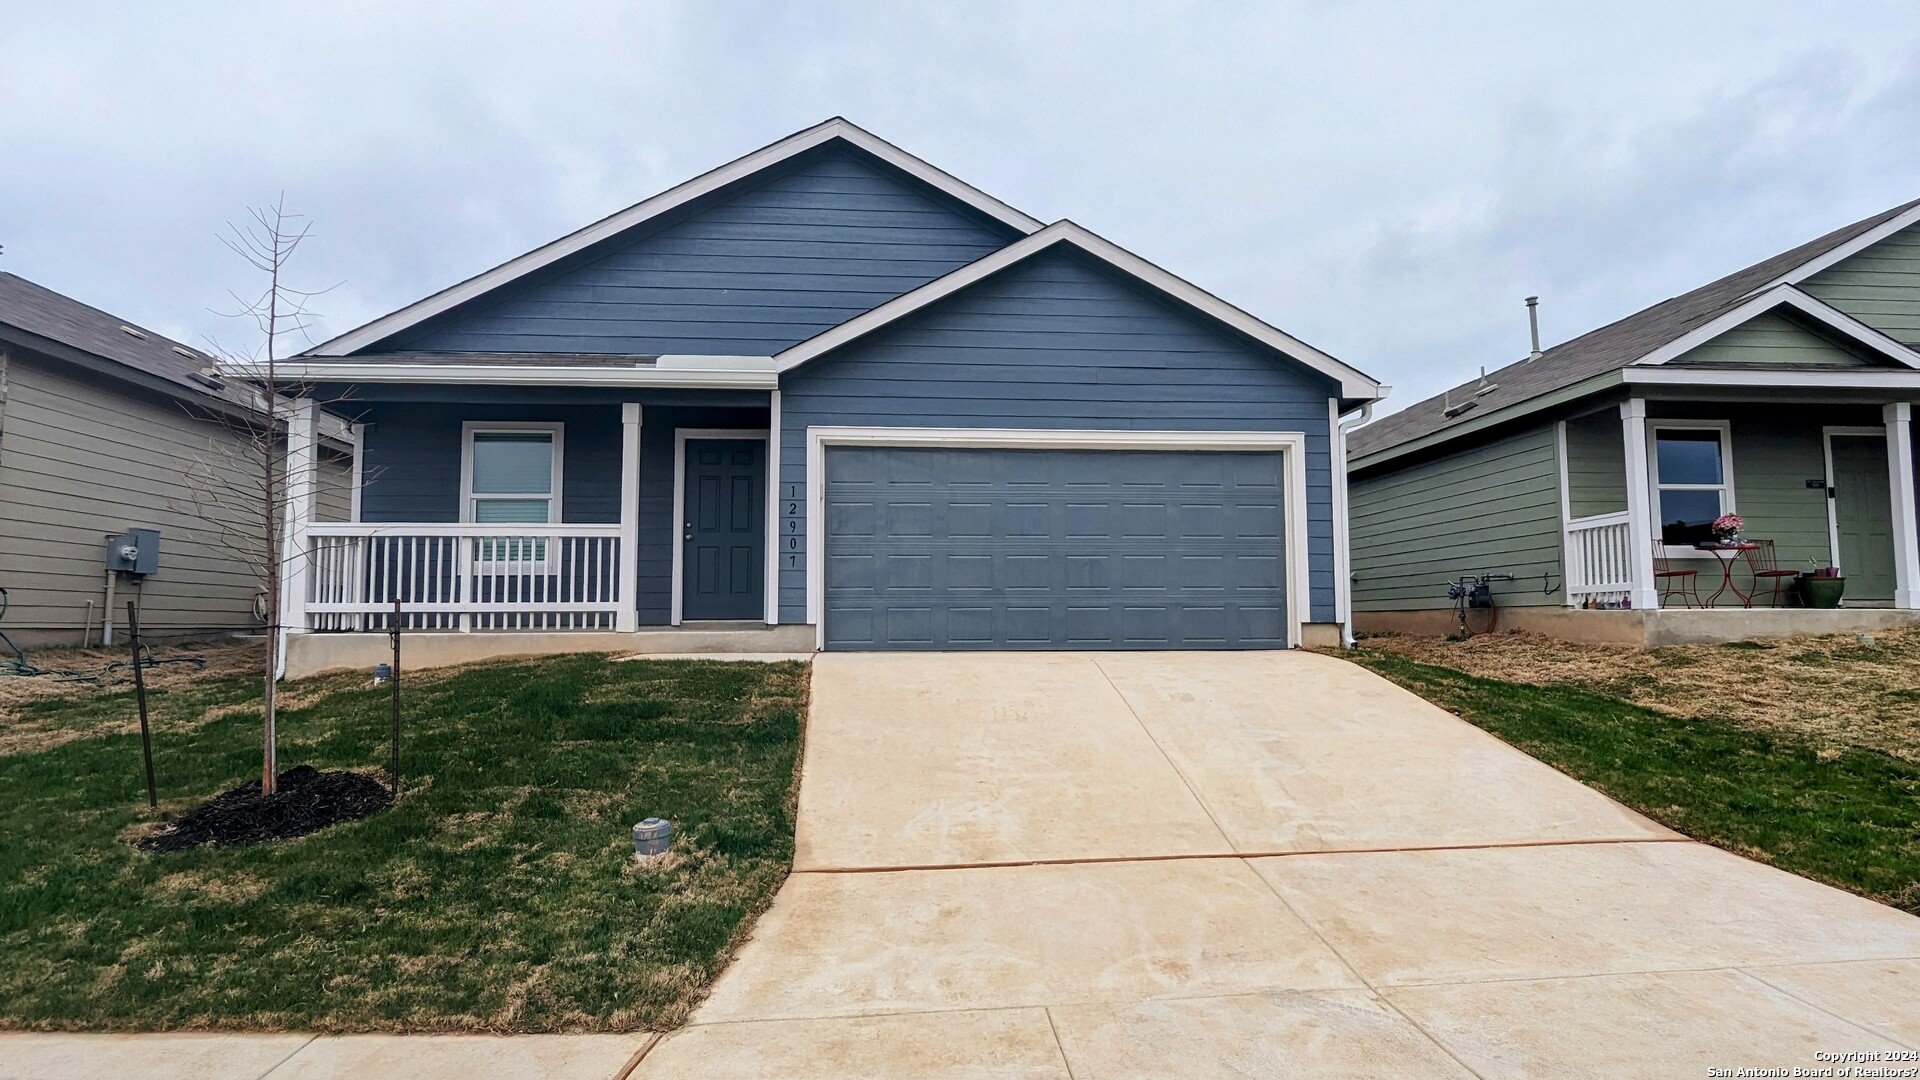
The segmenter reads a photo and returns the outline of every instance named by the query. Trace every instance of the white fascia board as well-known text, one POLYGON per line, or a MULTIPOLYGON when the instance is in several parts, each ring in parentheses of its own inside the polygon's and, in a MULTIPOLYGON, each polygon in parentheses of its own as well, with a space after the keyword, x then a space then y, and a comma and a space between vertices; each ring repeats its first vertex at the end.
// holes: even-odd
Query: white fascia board
POLYGON ((1731 370, 1697 367, 1630 367, 1620 372, 1624 382, 1631 385, 1806 389, 1920 390, 1920 371, 1904 369, 1873 369, 1841 368, 1831 372, 1800 369, 1779 371, 1746 368, 1731 370))
POLYGON ((1039 230, 1043 223, 843 119, 837 117, 776 142, 462 282, 316 346, 305 355, 346 356, 617 234, 837 138, 861 149, 993 219, 1027 234, 1039 230))
POLYGON ((1722 315, 1635 361, 1633 366, 1659 366, 1677 358, 1762 314, 1780 307, 1791 307, 1858 344, 1911 368, 1920 368, 1920 353, 1900 342, 1792 286, 1783 284, 1754 296, 1722 315))
MULTIPOLYGON (((775 389, 779 379, 767 357, 761 359, 760 366, 648 366, 594 368, 527 366, 321 362, 280 361, 276 368, 276 377, 289 382, 402 383, 508 386, 671 387, 722 389, 775 389)), ((263 365, 229 365, 222 368, 240 377, 265 377, 263 365)))
POLYGON ((1070 221, 1062 220, 817 336, 790 347, 774 357, 782 374, 1062 242, 1067 243, 1197 310, 1337 381, 1341 398, 1351 400, 1379 400, 1387 389, 1367 375, 1070 221))
POLYGON ((1797 284, 1845 260, 1903 230, 1920 223, 1920 206, 1915 206, 1853 239, 1813 259, 1799 265, 1754 290, 1758 294, 1782 284, 1797 284))

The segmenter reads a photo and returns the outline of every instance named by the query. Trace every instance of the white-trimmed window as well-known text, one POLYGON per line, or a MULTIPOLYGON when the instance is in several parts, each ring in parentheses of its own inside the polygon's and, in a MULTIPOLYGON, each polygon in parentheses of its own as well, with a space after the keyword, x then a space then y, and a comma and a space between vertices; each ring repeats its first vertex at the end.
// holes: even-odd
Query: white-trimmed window
MULTIPOLYGON (((509 526, 560 523, 564 452, 562 423, 468 422, 463 425, 463 440, 460 521, 509 526)), ((545 540, 486 539, 476 545, 475 556, 481 560, 545 560, 545 540)))
POLYGON ((1711 523, 1720 515, 1736 512, 1730 442, 1730 426, 1724 421, 1651 422, 1648 427, 1650 469, 1653 488, 1654 534, 1671 548, 1682 548, 1711 539, 1711 523))

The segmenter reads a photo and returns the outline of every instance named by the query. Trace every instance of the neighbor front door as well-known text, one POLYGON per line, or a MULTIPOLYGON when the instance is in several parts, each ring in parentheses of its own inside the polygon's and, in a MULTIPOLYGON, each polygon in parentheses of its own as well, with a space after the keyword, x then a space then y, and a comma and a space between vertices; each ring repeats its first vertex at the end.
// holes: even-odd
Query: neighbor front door
POLYGON ((1885 436, 1835 433, 1829 435, 1832 494, 1830 507, 1836 544, 1835 561, 1846 578, 1845 595, 1846 600, 1891 600, 1896 589, 1887 443, 1885 436))
POLYGON ((724 620, 757 619, 764 617, 765 496, 765 441, 761 439, 688 439, 685 446, 682 536, 682 620, 724 620))

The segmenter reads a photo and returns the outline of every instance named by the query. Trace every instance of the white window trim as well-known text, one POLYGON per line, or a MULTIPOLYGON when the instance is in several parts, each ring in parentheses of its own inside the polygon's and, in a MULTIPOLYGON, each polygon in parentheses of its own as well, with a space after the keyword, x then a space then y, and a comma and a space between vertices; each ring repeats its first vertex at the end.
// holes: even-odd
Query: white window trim
MULTIPOLYGON (((683 620, 684 578, 684 553, 686 444, 690 440, 721 439, 768 442, 768 452, 762 456, 766 466, 771 471, 772 461, 770 429, 676 428, 673 473, 673 494, 670 625, 679 626, 683 620)), ((770 549, 776 541, 770 531, 762 539, 770 549)), ((773 579, 766 579, 762 589, 770 591, 776 587, 773 579)), ((768 519, 763 518, 763 531, 768 519)))
MULTIPOLYGON (((476 496, 473 490, 473 447, 475 434, 510 433, 549 433, 552 437, 553 445, 549 524, 564 523, 563 479, 564 475, 564 422, 504 421, 465 421, 462 426, 461 470, 459 519, 461 523, 473 523, 473 503, 476 496)), ((512 499, 522 498, 531 500, 539 496, 524 496, 487 494, 480 497, 512 499)))
POLYGON ((817 649, 825 649, 824 600, 825 547, 824 543, 825 463, 827 447, 848 445, 962 448, 1252 451, 1284 454, 1288 647, 1299 647, 1311 603, 1307 522, 1306 434, 1302 432, 1221 432, 959 428, 811 427, 807 428, 806 605, 809 622, 815 626, 817 649))
MULTIPOLYGON (((1731 423, 1725 420, 1691 420, 1649 419, 1646 424, 1647 467, 1650 487, 1649 496, 1650 532, 1653 539, 1658 542, 1661 533, 1660 492, 1664 486, 1679 490, 1721 491, 1721 514, 1738 513, 1731 441, 1731 423), (1723 477, 1722 483, 1717 485, 1683 484, 1663 484, 1659 476, 1657 444, 1660 432, 1673 430, 1714 431, 1718 433, 1723 477)), ((1700 550, 1689 545, 1663 545, 1667 558, 1696 559, 1717 559, 1713 552, 1700 550)))

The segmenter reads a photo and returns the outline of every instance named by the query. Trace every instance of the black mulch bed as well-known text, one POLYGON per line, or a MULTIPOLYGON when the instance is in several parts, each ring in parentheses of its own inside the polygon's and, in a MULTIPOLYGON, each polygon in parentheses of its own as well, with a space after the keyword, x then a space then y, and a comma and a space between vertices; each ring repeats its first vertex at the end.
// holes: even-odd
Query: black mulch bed
POLYGON ((391 805, 392 795, 388 788, 370 775, 342 770, 320 771, 302 764, 280 774, 275 794, 263 797, 258 779, 221 794, 183 815, 179 820, 140 839, 137 846, 147 851, 170 852, 205 844, 241 845, 302 836, 335 824, 365 818, 391 805))

